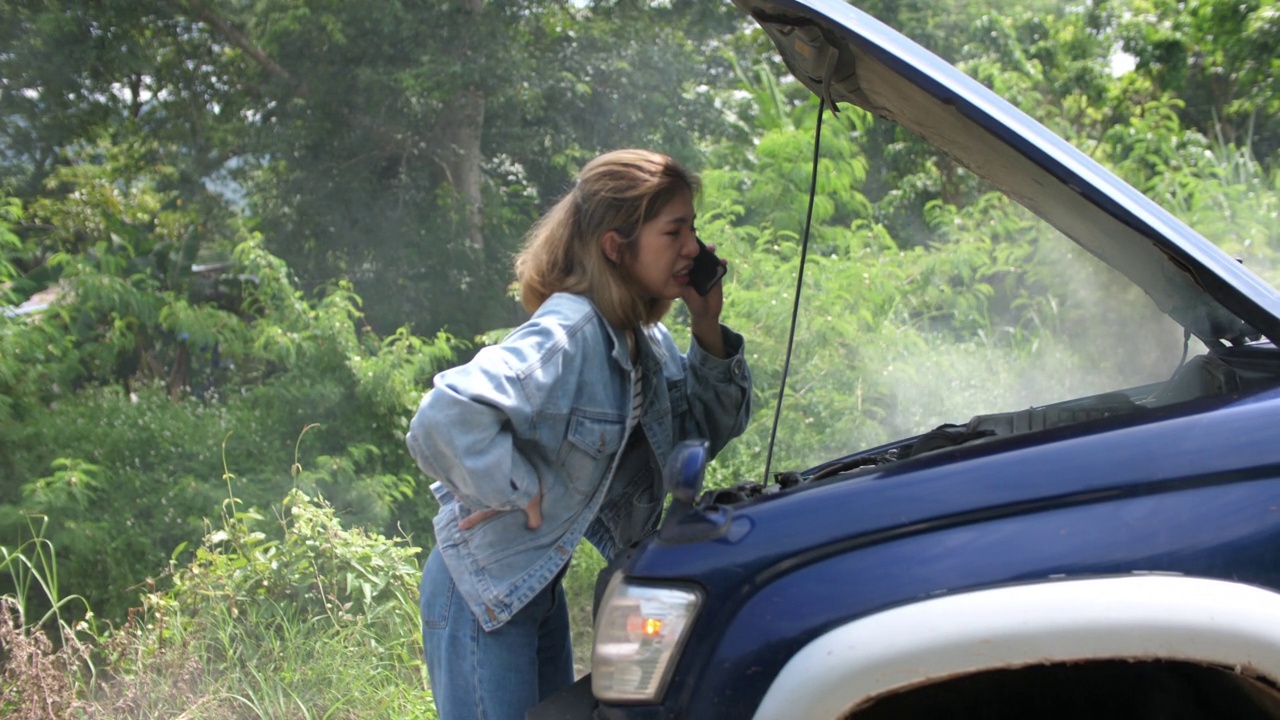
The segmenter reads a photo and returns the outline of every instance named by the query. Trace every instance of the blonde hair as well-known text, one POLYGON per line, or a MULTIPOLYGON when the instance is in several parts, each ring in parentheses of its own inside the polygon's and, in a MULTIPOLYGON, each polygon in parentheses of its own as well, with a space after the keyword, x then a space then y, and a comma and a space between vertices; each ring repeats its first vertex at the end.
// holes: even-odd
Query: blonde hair
POLYGON ((626 149, 599 155, 580 170, 574 187, 533 225, 514 264, 523 306, 531 314, 556 291, 586 295, 610 324, 621 329, 657 323, 668 311, 673 301, 643 297, 638 291, 624 264, 611 262, 604 253, 602 237, 612 230, 622 236, 624 257, 631 255, 641 227, 684 191, 696 196, 700 184, 698 178, 666 155, 646 150, 626 149))

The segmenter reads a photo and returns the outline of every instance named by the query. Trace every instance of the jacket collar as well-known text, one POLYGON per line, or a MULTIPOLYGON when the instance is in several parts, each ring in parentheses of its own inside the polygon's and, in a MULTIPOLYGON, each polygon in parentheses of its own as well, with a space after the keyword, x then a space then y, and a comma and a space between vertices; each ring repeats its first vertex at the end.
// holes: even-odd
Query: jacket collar
MULTIPOLYGON (((639 328, 636 333, 636 340, 638 344, 637 359, 646 373, 659 372, 667 358, 667 352, 661 340, 660 326, 656 324, 639 328)), ((600 316, 613 345, 611 355, 616 362, 630 374, 633 367, 625 332, 612 326, 600 316)))
MULTIPOLYGON (((557 304, 564 303, 563 307, 571 307, 578 303, 585 303, 599 320, 605 329, 609 341, 612 345, 609 355, 629 374, 633 367, 625 333, 607 322, 588 296, 570 293, 556 293, 547 301, 548 305, 554 300, 557 304)), ((640 349, 637 356, 641 360, 646 372, 655 367, 660 368, 667 360, 667 352, 663 343, 660 323, 640 328, 637 334, 637 342, 644 336, 645 341, 640 343, 640 349), (645 362, 646 355, 653 357, 657 363, 645 362)))

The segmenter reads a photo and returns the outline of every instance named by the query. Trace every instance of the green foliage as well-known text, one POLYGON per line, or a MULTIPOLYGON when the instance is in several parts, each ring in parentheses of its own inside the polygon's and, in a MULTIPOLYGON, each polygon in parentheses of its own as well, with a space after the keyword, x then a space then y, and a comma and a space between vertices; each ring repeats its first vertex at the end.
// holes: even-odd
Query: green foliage
POLYGON ((1188 2, 1170 2, 1166 0, 1134 0, 1119 28, 1125 49, 1135 56, 1139 71, 1149 76, 1160 90, 1176 95, 1187 102, 1179 112, 1189 125, 1207 136, 1221 135, 1227 142, 1241 146, 1253 140, 1260 144, 1263 158, 1269 158, 1280 145, 1280 89, 1274 69, 1280 48, 1280 6, 1272 0, 1228 2, 1221 0, 1192 0, 1188 2))
MULTIPOLYGON (((100 616, 122 623, 139 587, 148 589, 146 610, 112 639, 118 685, 97 686, 102 713, 133 716, 358 715, 332 689, 367 695, 377 716, 425 713, 420 667, 411 663, 410 551, 338 525, 412 533, 414 544, 428 547, 434 503, 402 442, 410 415, 433 374, 469 348, 436 328, 471 337, 521 321, 506 290, 511 252, 538 212, 562 192, 577 167, 600 150, 626 145, 662 148, 703 171, 699 232, 730 261, 725 321, 745 335, 756 382, 756 422, 712 465, 712 484, 762 479, 801 258, 817 100, 778 63, 763 32, 747 30, 728 3, 387 2, 359 5, 297 0, 45 4, 0 0, 0 82, 0 307, 43 293, 55 299, 38 317, 0 316, 0 538, 14 548, 3 590, 26 599, 23 615, 73 622, 84 596, 100 616), (218 470, 225 447, 242 468, 233 501, 218 470)), ((970 416, 1109 389, 1169 372, 1181 337, 1136 309, 1148 301, 1016 205, 914 137, 853 107, 826 116, 800 314, 773 469, 792 469, 970 416)), ((1269 280, 1277 281, 1280 122, 1275 1, 923 2, 865 2, 865 8, 946 57, 1180 216, 1269 280)), ((567 575, 581 667, 599 556, 584 546, 567 575)), ((688 320, 678 308, 669 324, 684 333, 688 320)))
MULTIPOLYGON (((1177 335, 1140 293, 1004 196, 930 151, 922 151, 905 138, 887 155, 905 175, 887 192, 870 168, 886 133, 855 109, 825 129, 801 311, 776 447, 774 470, 792 468, 971 417, 1151 381, 1172 370, 1177 335), (1124 348, 1160 348, 1170 356, 1149 367, 1124 348)), ((1114 158, 1119 172, 1203 228, 1222 227, 1225 245, 1269 260, 1274 242, 1263 224, 1239 220, 1269 217, 1276 193, 1247 152, 1219 151, 1182 130, 1173 100, 1126 108, 1120 100, 1142 84, 1098 72, 1100 54, 1110 53, 1106 11, 1072 15, 983 17, 983 45, 974 44, 970 68, 1071 138, 1094 137, 1089 148, 1103 162, 1114 158), (1243 229, 1247 242, 1224 235, 1228 227, 1243 229)), ((812 139, 813 100, 784 114, 783 83, 742 74, 745 88, 760 111, 736 110, 767 125, 750 155, 712 154, 736 162, 730 170, 707 170, 699 224, 704 237, 715 240, 732 268, 726 283, 726 322, 747 335, 757 390, 755 424, 711 468, 712 485, 757 478, 769 442, 799 261, 812 139)))
MULTIPOLYGON (((293 489, 278 506, 278 517, 267 520, 254 509, 236 509, 240 502, 233 497, 225 501, 222 527, 206 535, 192 562, 173 576, 172 589, 145 597, 144 608, 170 621, 161 632, 203 636, 201 624, 223 615, 253 617, 252 631, 269 631, 277 620, 307 624, 319 622, 338 628, 360 625, 385 642, 389 637, 400 658, 408 665, 417 651, 417 548, 398 544, 364 530, 343 528, 330 505, 293 489)), ((235 646, 208 647, 206 655, 216 662, 232 662, 235 646)))
POLYGON ((56 549, 44 534, 47 518, 27 517, 30 536, 14 547, 0 545, 0 572, 7 576, 12 591, 0 595, 0 646, 5 650, 0 656, 0 714, 20 720, 48 720, 68 716, 76 706, 75 689, 81 678, 92 677, 96 669, 89 648, 80 638, 92 632, 93 618, 82 597, 60 593, 56 549), (77 623, 71 619, 76 615, 84 615, 77 623))
POLYGON ((194 717, 351 718, 402 717, 433 718, 421 655, 417 600, 417 549, 358 529, 343 528, 331 506, 294 489, 275 508, 276 516, 268 519, 252 509, 241 509, 238 498, 227 497, 220 527, 208 533, 189 564, 174 571, 170 589, 145 593, 141 612, 107 641, 111 671, 93 692, 93 701, 109 715, 127 712, 129 717, 163 717, 182 711, 194 717))
POLYGON ((30 212, 42 222, 20 246, 24 261, 57 265, 59 293, 52 307, 35 317, 0 319, 0 444, 0 538, 13 539, 23 530, 23 515, 38 513, 49 517, 48 535, 63 550, 67 575, 104 617, 122 618, 131 594, 127 589, 163 570, 170 548, 199 537, 203 520, 215 511, 222 491, 214 470, 224 438, 233 433, 232 449, 247 465, 245 500, 262 508, 294 481, 259 468, 288 467, 299 430, 315 424, 300 452, 309 470, 296 478, 301 487, 324 492, 349 519, 370 527, 428 534, 434 500, 418 490, 420 475, 402 445, 408 419, 432 373, 452 361, 456 346, 450 336, 418 337, 404 329, 381 339, 364 324, 359 299, 348 284, 337 283, 313 301, 296 291, 284 262, 263 250, 259 236, 229 224, 238 242, 212 272, 194 273, 184 239, 207 232, 197 216, 182 209, 181 198, 159 190, 150 176, 129 177, 127 159, 108 143, 89 152, 89 160, 55 172, 59 193, 38 201, 30 212))
POLYGON ((593 608, 597 578, 606 565, 601 555, 584 539, 572 555, 569 568, 563 580, 570 617, 575 670, 578 677, 590 671, 593 636, 593 608))
MULTIPOLYGON (((332 505, 294 489, 271 507, 271 519, 233 495, 223 498, 220 528, 207 531, 189 563, 179 566, 185 542, 173 550, 166 590, 148 579, 141 604, 117 630, 97 635, 83 597, 62 594, 59 581, 75 570, 59 564, 44 518, 29 518, 30 537, 15 548, 0 546, 0 567, 15 590, 0 597, 0 637, 7 651, 0 665, 5 680, 0 709, 19 718, 63 717, 73 712, 95 717, 169 717, 176 713, 205 718, 262 717, 295 718, 434 717, 422 663, 417 605, 418 548, 340 524, 332 505), (51 645, 46 632, 58 639, 59 647, 51 645)), ((35 484, 34 495, 67 492, 94 475, 88 465, 60 461, 58 473, 35 484)), ((223 472, 228 491, 234 477, 223 472)))
POLYGON ((6 649, 0 661, 0 708, 7 717, 44 720, 57 717, 200 718, 435 718, 421 654, 417 601, 418 549, 373 533, 344 527, 328 503, 294 490, 273 506, 270 520, 232 495, 224 499, 220 527, 207 533, 189 564, 172 563, 166 589, 149 582, 140 605, 118 629, 98 634, 90 621, 72 625, 62 616, 68 605, 84 603, 80 597, 59 595, 56 553, 33 517, 33 536, 17 548, 0 547, 0 569, 13 579, 18 592, 0 596, 0 641, 6 649), (36 599, 53 608, 38 619, 27 611, 36 599))
POLYGON ((13 225, 22 220, 22 205, 19 199, 0 195, 0 303, 7 304, 11 303, 17 298, 11 287, 12 281, 20 275, 11 261, 19 254, 22 248, 21 240, 13 231, 13 225))
MULTIPOLYGON (((121 617, 130 587, 163 569, 170 548, 198 536, 203 520, 216 509, 220 492, 216 474, 220 444, 230 432, 230 448, 252 468, 245 476, 245 500, 259 507, 284 491, 292 481, 256 468, 288 466, 294 446, 287 440, 310 419, 323 424, 305 437, 301 450, 308 470, 298 474, 298 485, 327 492, 350 519, 372 527, 426 531, 432 511, 428 493, 418 493, 419 475, 403 448, 401 426, 417 400, 385 390, 374 392, 386 403, 399 396, 398 409, 359 398, 361 388, 376 382, 372 377, 357 379, 341 359, 307 357, 277 379, 211 401, 192 397, 173 400, 163 387, 141 384, 127 396, 117 387, 85 388, 51 406, 31 412, 22 423, 3 426, 11 477, 32 479, 11 487, 7 513, 42 512, 53 518, 49 532, 64 550, 69 579, 108 617, 121 617)), ((428 357, 414 357, 400 372, 415 372, 428 357)))
POLYGON ((1090 154, 1271 281, 1275 282, 1275 149, 1280 146, 1280 110, 1271 81, 1257 76, 1266 58, 1274 56, 1274 34, 1265 31, 1279 16, 1272 3, 1233 5, 1218 2, 1168 3, 1143 2, 1090 4, 1058 15, 1021 12, 983 18, 983 41, 966 47, 962 67, 1090 154), (1132 55, 1137 69, 1127 73, 1107 72, 1118 57, 1117 45, 1132 55))
POLYGON ((72 624, 74 616, 86 614, 87 608, 84 598, 77 595, 65 595, 60 591, 57 553, 53 543, 46 537, 47 517, 31 516, 26 518, 29 536, 14 547, 0 545, 0 571, 8 577, 13 590, 0 597, 9 603, 3 607, 6 614, 12 610, 17 629, 52 629, 57 632, 83 630, 89 628, 85 621, 93 619, 91 613, 74 629, 72 624))
POLYGON ((1280 197, 1280 167, 1273 167, 1268 173, 1255 158, 1250 147, 1241 148, 1217 142, 1201 154, 1195 167, 1187 172, 1159 175, 1148 191, 1190 224, 1274 286, 1280 285, 1280 197))
POLYGON ((58 4, 1 1, 0 72, 6 91, 0 98, 0 187, 12 187, 22 199, 42 195, 45 183, 66 161, 65 150, 108 137, 121 145, 147 145, 138 162, 170 167, 162 189, 179 191, 208 220, 230 209, 251 211, 271 251, 286 260, 308 292, 344 279, 366 300, 368 323, 383 334, 407 323, 427 335, 446 327, 465 337, 514 320, 517 313, 499 292, 510 279, 510 255, 543 204, 561 192, 575 166, 603 150, 621 146, 659 146, 685 159, 696 159, 702 135, 722 131, 711 87, 727 84, 728 72, 704 73, 705 56, 738 21, 735 10, 723 3, 661 3, 465 2, 458 0, 345 4, 310 0, 86 2, 58 4))

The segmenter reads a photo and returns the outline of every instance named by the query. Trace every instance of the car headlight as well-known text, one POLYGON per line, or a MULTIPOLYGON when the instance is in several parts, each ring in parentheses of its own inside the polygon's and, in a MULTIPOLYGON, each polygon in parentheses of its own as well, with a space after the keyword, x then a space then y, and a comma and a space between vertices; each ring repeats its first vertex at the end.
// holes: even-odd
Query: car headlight
POLYGON ((701 601, 701 595, 693 589, 635 585, 624 582, 622 573, 616 573, 605 592, 596 624, 592 663, 592 691, 599 700, 619 702, 654 702, 662 696, 701 601))

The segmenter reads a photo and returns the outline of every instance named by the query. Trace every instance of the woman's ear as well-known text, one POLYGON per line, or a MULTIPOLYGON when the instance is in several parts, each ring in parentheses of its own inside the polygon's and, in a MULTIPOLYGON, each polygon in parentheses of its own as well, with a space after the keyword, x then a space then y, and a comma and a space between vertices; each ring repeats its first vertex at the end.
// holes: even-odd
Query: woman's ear
POLYGON ((621 264, 623 256, 622 247, 625 241, 617 231, 608 231, 602 237, 601 241, 602 249, 606 257, 615 264, 621 264))

